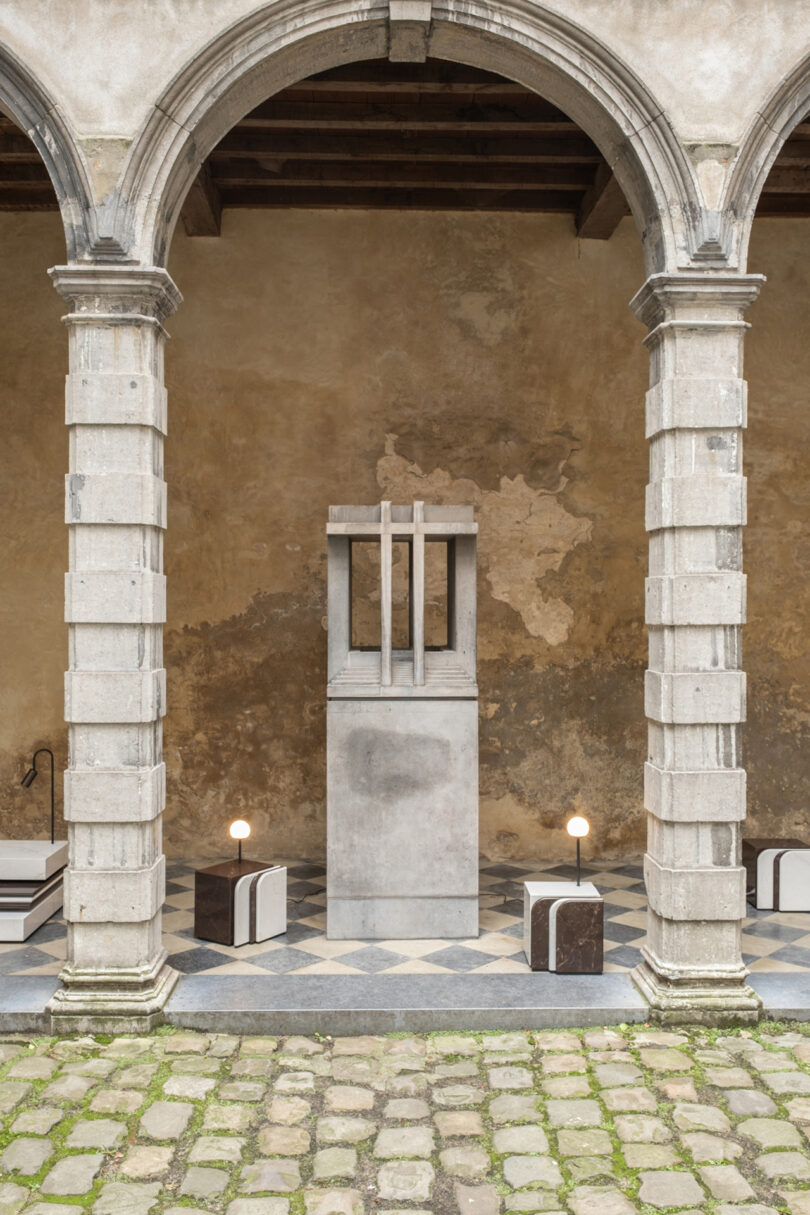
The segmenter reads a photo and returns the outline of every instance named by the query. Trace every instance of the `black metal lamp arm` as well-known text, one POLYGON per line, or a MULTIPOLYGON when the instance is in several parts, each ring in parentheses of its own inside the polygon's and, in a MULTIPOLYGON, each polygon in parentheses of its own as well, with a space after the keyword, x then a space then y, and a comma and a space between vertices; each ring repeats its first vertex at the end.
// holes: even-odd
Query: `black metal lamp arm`
POLYGON ((55 764, 53 752, 48 747, 43 747, 34 752, 32 762, 32 766, 36 771, 36 764, 37 756, 41 754, 47 754, 50 758, 50 777, 51 805, 50 828, 51 842, 53 845, 55 838, 55 764))

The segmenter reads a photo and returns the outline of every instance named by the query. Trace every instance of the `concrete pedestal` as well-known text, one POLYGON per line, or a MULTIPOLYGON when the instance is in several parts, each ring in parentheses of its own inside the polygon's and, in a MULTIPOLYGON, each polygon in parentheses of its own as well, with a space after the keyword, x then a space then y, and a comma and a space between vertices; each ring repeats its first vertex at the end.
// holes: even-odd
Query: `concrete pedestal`
POLYGON ((328 701, 327 846, 328 936, 332 939, 403 939, 472 937, 478 934, 478 726, 476 701, 332 701, 328 701))

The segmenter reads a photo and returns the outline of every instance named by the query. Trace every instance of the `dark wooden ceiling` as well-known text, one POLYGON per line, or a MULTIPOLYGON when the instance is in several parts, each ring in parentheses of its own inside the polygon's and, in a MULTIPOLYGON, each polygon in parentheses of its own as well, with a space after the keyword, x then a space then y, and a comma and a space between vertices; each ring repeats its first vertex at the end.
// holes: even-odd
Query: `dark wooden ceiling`
MULTIPOLYGON (((597 145, 565 114, 531 91, 492 73, 433 59, 422 65, 380 61, 358 63, 325 72, 291 86, 253 110, 228 133, 207 159, 186 200, 182 217, 189 235, 217 235, 223 208, 351 208, 571 213, 580 236, 607 239, 629 208, 597 145)), ((0 114, 0 211, 52 210, 57 204, 47 173, 31 141, 0 114)), ((757 210, 760 215, 810 216, 810 122, 798 126, 783 148, 768 179, 757 210)))

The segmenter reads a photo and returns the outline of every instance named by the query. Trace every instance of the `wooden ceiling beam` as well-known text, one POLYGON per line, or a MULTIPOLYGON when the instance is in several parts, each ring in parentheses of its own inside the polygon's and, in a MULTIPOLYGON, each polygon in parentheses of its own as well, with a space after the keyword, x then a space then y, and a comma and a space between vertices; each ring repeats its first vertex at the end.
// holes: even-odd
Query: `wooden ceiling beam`
POLYGON ((6 162, 0 161, 0 188, 4 188, 10 185, 21 186, 25 185, 34 188, 53 188, 50 178, 44 164, 38 159, 29 163, 21 162, 6 162))
POLYGON ((241 131, 256 129, 283 129, 399 131, 404 130, 490 133, 503 131, 529 133, 578 134, 579 128, 566 116, 535 103, 532 97, 505 105, 482 104, 475 102, 464 105, 419 104, 414 105, 379 102, 370 104, 364 99, 351 100, 347 97, 338 103, 314 102, 291 102, 275 99, 262 104, 237 123, 235 129, 241 131))
POLYGON ((42 164, 42 160, 35 146, 27 135, 12 128, 7 127, 0 130, 0 162, 14 162, 42 164))
POLYGON ((774 163, 774 167, 782 165, 794 165, 798 163, 810 164, 810 138, 802 136, 793 135, 785 142, 774 163))
POLYGON ((603 163, 597 170, 594 183, 583 199, 576 220, 577 235, 582 239, 608 240, 623 217, 629 213, 627 202, 615 177, 607 164, 603 163))
POLYGON ((215 180, 220 189, 250 186, 314 185, 345 186, 355 184, 379 187, 448 187, 491 189, 589 189, 595 172, 591 165, 553 165, 515 164, 415 162, 387 163, 376 161, 307 160, 255 161, 236 159, 214 162, 215 180))
POLYGON ((516 162, 543 164, 598 164, 603 160, 598 149, 585 135, 560 139, 527 135, 488 136, 484 131, 467 138, 457 133, 422 133, 412 138, 405 132, 384 132, 327 134, 309 131, 300 133, 289 131, 270 133, 255 130, 245 131, 236 129, 227 134, 211 154, 212 161, 242 157, 280 161, 288 159, 331 160, 349 160, 479 162, 516 162))
POLYGON ((763 193, 774 194, 795 194, 810 193, 810 165, 788 164, 776 163, 770 172, 766 180, 763 193))
POLYGON ((441 189, 391 189, 300 187, 287 186, 266 191, 261 199, 257 198, 258 191, 242 188, 222 190, 223 206, 239 208, 372 209, 486 211, 514 211, 544 213, 572 213, 582 192, 509 190, 503 191, 473 191, 441 189))
POLYGON ((191 237, 206 236, 219 236, 221 231, 222 200, 218 188, 213 179, 209 162, 205 162, 189 190, 182 207, 181 216, 186 234, 191 237))
POLYGON ((760 218, 767 217, 810 217, 810 194, 803 193, 797 194, 774 194, 764 191, 760 197, 756 211, 756 216, 760 218))
POLYGON ((35 192, 26 187, 13 188, 0 190, 0 212, 55 211, 59 209, 55 193, 52 189, 50 191, 42 190, 35 192))
POLYGON ((233 179, 222 184, 220 192, 226 195, 235 190, 253 191, 256 198, 261 198, 264 191, 269 196, 276 191, 299 187, 308 189, 363 190, 440 191, 454 188, 458 194, 479 191, 501 192, 508 191, 521 191, 555 193, 565 192, 570 196, 571 206, 581 201, 584 191, 582 187, 561 185, 539 186, 529 183, 487 181, 473 180, 467 183, 454 183, 450 181, 416 181, 394 177, 386 179, 372 175, 352 183, 336 178, 315 181, 311 179, 291 177, 287 179, 258 181, 233 179))

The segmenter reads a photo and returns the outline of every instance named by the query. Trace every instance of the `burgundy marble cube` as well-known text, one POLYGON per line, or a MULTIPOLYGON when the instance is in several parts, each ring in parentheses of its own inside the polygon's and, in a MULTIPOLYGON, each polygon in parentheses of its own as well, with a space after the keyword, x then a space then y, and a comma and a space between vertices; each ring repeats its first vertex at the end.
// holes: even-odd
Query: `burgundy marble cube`
POLYGON ((549 971, 561 974, 601 974, 603 969, 603 898, 591 883, 551 882, 526 882, 524 886, 524 949, 532 971, 549 971))
POLYGON ((230 860, 195 871, 195 937, 226 945, 238 945, 267 939, 286 931, 286 868, 258 861, 244 860, 230 860))

